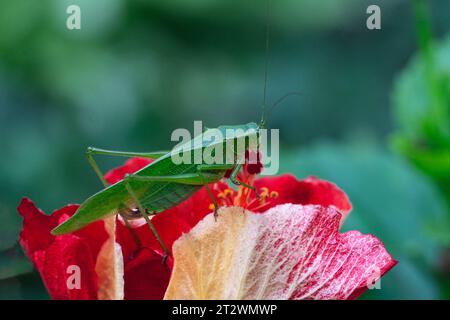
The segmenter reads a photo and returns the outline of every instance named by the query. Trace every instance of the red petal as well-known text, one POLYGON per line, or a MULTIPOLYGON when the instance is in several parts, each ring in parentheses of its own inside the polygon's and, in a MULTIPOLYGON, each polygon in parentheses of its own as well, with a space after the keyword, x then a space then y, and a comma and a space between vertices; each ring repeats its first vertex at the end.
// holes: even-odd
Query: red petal
POLYGON ((123 179, 126 174, 131 174, 141 169, 153 161, 152 159, 142 158, 131 158, 126 161, 124 165, 111 170, 105 174, 105 178, 108 183, 114 184, 123 179))
MULTIPOLYGON (((56 226, 58 223, 62 211, 50 216, 45 215, 41 210, 37 208, 31 200, 27 198, 23 198, 18 207, 19 214, 24 218, 23 223, 23 227, 21 232, 19 241, 25 252, 33 253, 35 251, 45 249, 53 242, 54 238, 48 231, 51 226, 56 226)), ((67 206, 64 210, 70 210, 67 206)), ((74 207, 73 211, 76 211, 74 207)))
POLYGON ((55 211, 48 216, 38 209, 31 200, 24 198, 17 209, 24 219, 19 241, 25 253, 33 262, 40 274, 50 294, 53 299, 97 299, 97 280, 95 272, 95 262, 100 249, 108 237, 104 227, 103 221, 98 221, 75 233, 56 237, 50 234, 51 230, 61 222, 73 215, 77 209, 79 205, 70 205, 55 211), (76 265, 80 267, 81 275, 81 289, 68 290, 66 282, 70 275, 66 272, 69 265, 76 265))
MULTIPOLYGON (((293 268, 289 278, 289 282, 297 285, 296 289, 291 293, 289 299, 354 299, 358 297, 368 289, 368 285, 379 279, 397 263, 388 253, 380 240, 371 235, 363 235, 357 231, 350 231, 342 234, 338 232, 341 214, 331 207, 326 208, 319 206, 298 207, 289 205, 284 205, 272 209, 267 214, 272 216, 269 228, 273 230, 284 228, 279 239, 286 243, 292 239, 305 255, 300 254, 298 262, 293 268), (294 239, 299 230, 302 234, 301 238, 294 239), (288 220, 289 227, 284 229, 288 220)), ((281 254, 275 260, 286 258, 281 254)), ((295 258, 295 254, 290 257, 295 258)))
MULTIPOLYGON (((124 277, 125 291, 125 300, 162 299, 169 281, 170 275, 170 270, 166 265, 162 263, 163 257, 159 254, 152 250, 146 249, 141 249, 134 259, 125 265, 125 273, 124 277)), ((171 267, 172 261, 168 261, 167 264, 171 267)))
POLYGON ((40 250, 33 253, 29 256, 42 277, 44 283, 52 298, 58 300, 64 299, 87 300, 97 299, 97 293, 98 289, 97 282, 97 276, 95 272, 95 262, 89 253, 89 249, 85 241, 81 241, 78 237, 71 235, 63 235, 54 240, 51 245, 44 250, 40 250), (80 289, 68 289, 67 282, 73 271, 68 273, 68 267, 73 265, 78 266, 80 271, 80 289))
POLYGON ((397 263, 377 238, 354 231, 339 234, 339 223, 342 215, 333 207, 324 207, 316 205, 299 205, 285 204, 273 208, 261 214, 255 214, 237 207, 222 208, 216 221, 212 215, 208 215, 189 232, 174 243, 175 264, 165 298, 171 299, 353 299, 357 297, 397 263))
POLYGON ((271 199, 270 207, 285 203, 300 204, 306 205, 309 204, 315 204, 325 206, 335 206, 343 215, 343 220, 353 208, 345 192, 332 183, 312 176, 300 181, 295 177, 289 174, 285 174, 277 177, 268 177, 257 179, 255 182, 255 187, 259 189, 266 186, 270 191, 274 191, 278 192, 278 197, 271 199))

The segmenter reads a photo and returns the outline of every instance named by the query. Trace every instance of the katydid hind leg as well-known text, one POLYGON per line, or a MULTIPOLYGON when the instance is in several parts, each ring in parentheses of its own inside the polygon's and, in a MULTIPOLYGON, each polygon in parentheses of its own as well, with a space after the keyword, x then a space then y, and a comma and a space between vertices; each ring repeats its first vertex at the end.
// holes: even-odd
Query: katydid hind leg
POLYGON ((142 243, 140 239, 134 231, 130 223, 128 218, 126 217, 121 213, 119 213, 119 214, 124 222, 125 224, 125 225, 130 232, 132 236, 134 241, 136 244, 138 249, 140 249, 142 245, 142 243))
POLYGON ((92 147, 88 147, 86 152, 90 154, 103 155, 109 156, 128 157, 139 157, 153 159, 157 159, 164 155, 165 155, 169 152, 167 151, 143 152, 130 152, 122 151, 110 150, 92 147))
POLYGON ((109 185, 105 179, 103 174, 94 158, 94 155, 102 155, 124 157, 140 157, 152 159, 156 159, 168 153, 163 151, 143 153, 133 152, 127 152, 111 150, 102 149, 93 147, 88 147, 86 150, 86 156, 89 163, 92 168, 105 188, 109 185))
POLYGON ((163 255, 162 264, 166 265, 168 267, 166 264, 167 259, 169 255, 169 252, 167 246, 166 246, 157 232, 149 217, 149 215, 145 209, 145 207, 142 212, 141 210, 142 215, 151 229, 155 236, 155 237, 160 244, 162 248, 164 253, 163 255))
POLYGON ((105 180, 104 176, 99 167, 93 156, 94 152, 92 150, 94 149, 90 147, 88 147, 86 151, 86 155, 88 162, 101 182, 105 188, 109 186, 108 182, 105 180))
POLYGON ((130 183, 130 179, 131 179, 135 176, 129 175, 127 175, 124 179, 125 186, 130 196, 136 204, 140 212, 144 218, 146 222, 149 227, 163 250, 164 254, 163 259, 163 263, 165 263, 168 256, 169 252, 168 248, 162 240, 156 229, 150 219, 148 214, 146 210, 142 205, 132 187, 130 183))

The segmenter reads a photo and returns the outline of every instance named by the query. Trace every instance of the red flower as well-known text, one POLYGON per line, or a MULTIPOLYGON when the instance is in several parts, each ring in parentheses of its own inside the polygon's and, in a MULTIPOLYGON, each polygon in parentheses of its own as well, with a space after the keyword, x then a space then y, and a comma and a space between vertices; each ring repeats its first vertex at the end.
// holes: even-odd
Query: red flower
POLYGON ((103 221, 95 222, 88 227, 72 234, 56 237, 50 235, 50 230, 61 222, 69 218, 77 209, 78 205, 69 205, 54 212, 51 216, 47 216, 41 211, 28 199, 24 198, 17 209, 24 219, 23 226, 19 241, 23 249, 40 273, 46 287, 54 299, 96 299, 98 290, 98 278, 94 267, 101 247, 108 237, 107 233, 103 225, 103 221), (82 271, 80 282, 83 284, 79 290, 69 290, 67 286, 67 270, 70 265, 78 265, 82 271))
MULTIPOLYGON (((69 205, 47 216, 28 199, 24 198, 17 209, 24 219, 23 228, 20 237, 20 244, 41 275, 44 283, 53 299, 102 299, 107 298, 144 299, 162 299, 168 286, 173 262, 172 244, 184 233, 189 233, 211 210, 211 200, 206 190, 202 188, 190 198, 177 206, 155 216, 152 221, 165 244, 170 248, 169 268, 162 264, 162 250, 146 224, 140 221, 134 222, 133 227, 142 245, 138 247, 131 233, 119 219, 99 221, 71 234, 59 236, 51 236, 50 231, 61 222, 67 220, 77 209, 78 205, 69 205), (80 289, 68 289, 68 267, 73 265, 80 267, 80 289), (107 273, 104 268, 113 269, 107 273)), ((327 212, 334 217, 338 217, 338 224, 342 223, 351 209, 351 205, 345 193, 331 183, 311 177, 301 181, 290 175, 285 175, 254 180, 254 173, 244 167, 238 178, 255 186, 261 195, 258 199, 251 190, 239 187, 237 191, 230 188, 223 181, 211 185, 214 194, 219 203, 224 206, 239 206, 254 212, 264 213, 271 208, 277 209, 282 204, 317 205, 313 211, 320 217, 325 217, 320 213, 327 212)), ((374 243, 380 250, 373 250, 374 255, 384 254, 380 277, 397 263, 385 252, 381 242, 375 238, 353 233, 338 234, 338 230, 327 230, 328 225, 321 225, 321 234, 330 233, 344 241, 357 241, 359 247, 374 243)), ((152 161, 140 158, 131 158, 123 166, 110 171, 104 176, 109 183, 115 183, 123 178, 125 174, 135 172, 152 161)), ((337 294, 333 298, 356 298, 367 289, 358 282, 355 287, 347 288, 346 294, 337 294)), ((376 257, 369 251, 363 259, 376 262, 376 257)), ((339 279, 339 273, 331 276, 330 281, 339 279)))

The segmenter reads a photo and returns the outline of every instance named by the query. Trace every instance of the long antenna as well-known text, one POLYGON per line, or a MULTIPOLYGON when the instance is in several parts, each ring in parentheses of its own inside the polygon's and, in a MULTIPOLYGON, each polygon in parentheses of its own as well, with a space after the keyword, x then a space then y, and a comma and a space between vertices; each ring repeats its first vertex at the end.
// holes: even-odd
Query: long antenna
POLYGON ((303 94, 299 92, 295 91, 296 92, 290 92, 284 95, 276 101, 273 104, 269 110, 267 114, 270 114, 274 108, 284 101, 287 98, 293 96, 303 96, 303 94))
POLYGON ((266 106, 267 96, 268 74, 269 59, 270 37, 270 14, 271 0, 267 0, 266 17, 267 21, 266 28, 266 32, 265 55, 265 61, 264 76, 263 99, 263 107, 262 105, 263 111, 262 109, 261 127, 264 128, 266 124, 266 106))

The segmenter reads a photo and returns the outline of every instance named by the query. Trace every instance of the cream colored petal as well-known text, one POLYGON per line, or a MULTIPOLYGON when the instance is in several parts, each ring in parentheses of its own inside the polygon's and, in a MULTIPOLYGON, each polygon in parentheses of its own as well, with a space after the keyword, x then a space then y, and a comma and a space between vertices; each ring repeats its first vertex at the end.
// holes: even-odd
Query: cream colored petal
POLYGON ((124 284, 123 275, 124 277, 122 251, 120 246, 116 241, 115 233, 116 231, 116 216, 112 216, 105 219, 104 220, 106 230, 109 236, 108 240, 103 245, 98 255, 95 268, 98 278, 98 283, 99 287, 98 292, 98 300, 123 300, 124 294, 124 284))
POLYGON ((178 239, 173 245, 174 267, 169 285, 164 299, 343 299, 354 298, 366 290, 368 285, 380 277, 396 263, 386 251, 379 240, 369 235, 362 235, 358 232, 339 233, 339 223, 342 215, 331 207, 285 204, 273 208, 262 214, 255 214, 239 208, 224 208, 219 211, 219 216, 216 222, 212 214, 208 215, 189 232, 178 239))

